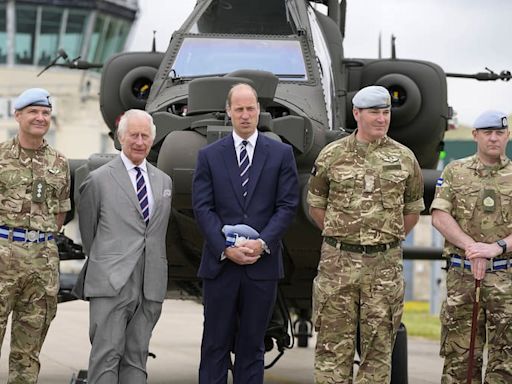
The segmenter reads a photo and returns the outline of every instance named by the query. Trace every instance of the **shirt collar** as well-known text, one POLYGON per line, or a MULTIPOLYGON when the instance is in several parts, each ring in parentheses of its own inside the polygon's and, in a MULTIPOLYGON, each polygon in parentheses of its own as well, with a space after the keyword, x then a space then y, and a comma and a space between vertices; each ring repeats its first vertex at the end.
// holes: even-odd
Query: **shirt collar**
MULTIPOLYGON (((124 153, 124 152, 121 151, 121 155, 120 155, 124 165, 126 167, 127 171, 129 171, 135 168, 136 166, 124 153)), ((147 162, 145 158, 141 164, 137 166, 138 167, 142 170, 147 173, 147 162)))
MULTIPOLYGON (((22 149, 20 144, 18 135, 17 135, 12 139, 12 143, 9 153, 10 151, 10 156, 13 158, 19 158, 21 149, 22 149)), ((43 141, 40 147, 35 150, 40 150, 46 147, 48 144, 45 138, 43 138, 43 141)))
POLYGON ((255 148, 258 135, 258 130, 255 130, 255 131, 250 137, 246 139, 242 139, 239 135, 236 134, 234 130, 233 129, 232 135, 233 133, 233 137, 235 148, 238 148, 241 144, 243 140, 245 140, 249 142, 251 144, 252 148, 255 148))
MULTIPOLYGON (((368 143, 368 149, 371 150, 380 146, 388 143, 389 139, 387 135, 384 136, 372 142, 368 143)), ((349 138, 349 141, 350 149, 355 150, 356 148, 357 141, 356 136, 358 130, 357 129, 353 131, 349 138)))
POLYGON ((478 154, 474 154, 473 157, 473 161, 469 164, 469 168, 476 170, 486 170, 486 166, 488 169, 493 168, 497 170, 499 170, 505 167, 509 164, 510 161, 507 156, 504 155, 500 156, 500 162, 497 164, 493 166, 489 167, 485 165, 481 162, 478 156, 478 154))

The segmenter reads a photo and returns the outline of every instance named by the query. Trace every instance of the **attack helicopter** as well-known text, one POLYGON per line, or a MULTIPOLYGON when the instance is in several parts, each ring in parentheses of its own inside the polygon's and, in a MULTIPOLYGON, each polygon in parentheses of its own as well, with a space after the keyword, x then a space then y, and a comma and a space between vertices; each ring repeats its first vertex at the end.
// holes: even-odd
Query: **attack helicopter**
MULTIPOLYGON (((148 159, 172 177, 174 183, 172 215, 166 239, 169 274, 170 297, 198 298, 201 294, 201 286, 196 274, 201 255, 202 238, 194 219, 191 201, 191 187, 198 149, 232 132, 229 119, 224 110, 226 95, 232 84, 249 82, 258 92, 261 109, 258 128, 261 133, 292 145, 300 178, 301 205, 294 221, 283 239, 285 272, 273 318, 267 333, 266 350, 277 346, 280 355, 294 343, 294 332, 300 346, 306 346, 311 332, 311 290, 320 255, 321 235, 309 216, 306 200, 307 184, 312 166, 321 149, 329 143, 353 132, 356 127, 352 114, 352 97, 362 87, 375 84, 387 87, 392 99, 392 120, 388 135, 412 149, 424 171, 426 206, 430 205, 438 172, 435 170, 452 110, 447 103, 446 74, 440 66, 429 61, 398 59, 394 53, 390 59, 346 58, 343 51, 346 8, 346 1, 334 0, 198 0, 194 9, 180 28, 173 33, 166 52, 128 52, 115 55, 103 65, 100 93, 100 110, 117 148, 121 148, 116 138, 116 125, 123 111, 133 108, 145 109, 152 115, 157 129, 156 137, 148 159), (327 14, 320 13, 311 3, 321 3, 327 7, 327 14), (295 314, 296 321, 290 327, 290 308, 295 314)), ((407 382, 407 355, 405 330, 398 335, 393 358, 393 383, 407 382)), ((90 171, 110 160, 110 156, 94 155, 86 162, 72 163, 75 195, 79 185, 90 171)), ((441 249, 404 249, 405 258, 425 258, 440 257, 441 249)), ((511 74, 481 74, 474 75, 451 74, 466 77, 480 76, 479 80, 494 80, 511 74)), ((73 254, 80 253, 73 245, 66 244, 73 254)), ((86 62, 73 66, 87 69, 86 62)))

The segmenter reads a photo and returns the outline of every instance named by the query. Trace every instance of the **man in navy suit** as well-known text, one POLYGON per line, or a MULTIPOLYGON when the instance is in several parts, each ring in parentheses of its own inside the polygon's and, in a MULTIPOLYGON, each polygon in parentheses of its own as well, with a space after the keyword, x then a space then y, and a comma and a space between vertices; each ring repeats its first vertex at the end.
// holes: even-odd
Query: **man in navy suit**
POLYGON ((276 298, 278 280, 284 276, 281 239, 294 217, 299 201, 299 186, 294 156, 290 146, 271 139, 258 132, 257 127, 260 110, 255 89, 246 84, 237 84, 229 92, 226 104, 226 111, 232 122, 234 132, 199 151, 193 183, 193 206, 196 219, 204 238, 204 246, 198 276, 203 279, 204 325, 199 373, 199 384, 226 384, 231 350, 236 354, 233 372, 234 384, 263 384, 264 358, 264 338, 276 298), (245 224, 259 232, 259 238, 237 242, 235 246, 227 246, 222 226, 245 224))

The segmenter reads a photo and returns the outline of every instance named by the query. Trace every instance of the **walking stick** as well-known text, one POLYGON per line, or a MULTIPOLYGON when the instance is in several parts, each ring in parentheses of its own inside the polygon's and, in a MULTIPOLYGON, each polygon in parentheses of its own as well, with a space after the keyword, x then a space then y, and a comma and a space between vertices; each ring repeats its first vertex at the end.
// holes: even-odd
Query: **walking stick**
POLYGON ((467 384, 471 384, 472 380, 474 365, 475 361, 474 360, 474 352, 476 335, 477 329, 477 325, 479 306, 480 286, 481 280, 475 279, 475 299, 473 305, 472 314, 471 331, 469 351, 469 358, 467 374, 467 384))

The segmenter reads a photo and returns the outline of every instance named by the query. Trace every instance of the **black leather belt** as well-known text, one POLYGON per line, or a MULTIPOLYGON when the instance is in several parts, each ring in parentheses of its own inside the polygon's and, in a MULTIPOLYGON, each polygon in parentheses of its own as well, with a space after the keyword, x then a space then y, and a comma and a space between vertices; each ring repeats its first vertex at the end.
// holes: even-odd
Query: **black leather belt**
POLYGON ((363 245, 344 243, 333 237, 324 237, 324 241, 329 245, 345 251, 357 253, 369 254, 373 253, 382 252, 397 247, 401 244, 400 240, 385 244, 369 245, 363 245))

